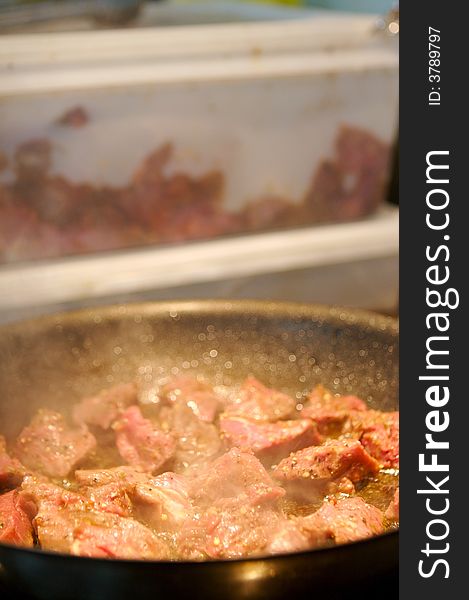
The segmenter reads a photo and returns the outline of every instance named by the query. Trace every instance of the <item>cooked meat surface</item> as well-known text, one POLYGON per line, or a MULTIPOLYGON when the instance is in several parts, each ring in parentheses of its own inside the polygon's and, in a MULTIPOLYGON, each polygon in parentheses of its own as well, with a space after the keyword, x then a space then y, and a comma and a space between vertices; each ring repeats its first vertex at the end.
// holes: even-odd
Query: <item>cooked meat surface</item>
POLYGON ((66 415, 48 408, 40 409, 14 440, 0 436, 0 542, 89 557, 159 560, 192 560, 225 559, 302 551, 366 538, 397 526, 399 516, 398 451, 399 413, 370 410, 359 397, 334 395, 318 385, 303 404, 249 376, 240 386, 222 390, 199 377, 178 376, 162 382, 150 395, 156 401, 148 404, 133 383, 121 384, 81 399, 66 415))
POLYGON ((283 419, 290 419, 294 414, 296 403, 294 399, 287 395, 276 390, 267 388, 263 384, 253 377, 248 377, 225 411, 224 417, 244 417, 254 421, 273 422, 283 419))
POLYGON ((66 477, 75 466, 87 456, 96 446, 96 441, 94 437, 85 426, 73 428, 68 425, 64 417, 60 413, 47 409, 41 409, 33 418, 30 424, 22 430, 16 442, 15 450, 18 457, 24 465, 33 470, 52 477, 66 477))
POLYGON ((154 472, 164 465, 174 454, 176 447, 176 443, 173 436, 162 431, 149 420, 144 418, 138 406, 130 406, 113 425, 116 435, 116 445, 122 457, 129 465, 140 468, 145 471, 154 472))
POLYGON ((227 417, 222 415, 220 419, 220 430, 223 437, 228 446, 252 451, 266 463, 272 464, 289 453, 308 446, 318 444, 322 441, 313 422, 308 419, 303 419, 284 421, 278 421, 274 423, 261 423, 240 417, 227 417))
POLYGON ((79 424, 85 424, 98 426, 105 430, 109 428, 114 421, 130 406, 136 404, 138 400, 137 387, 132 383, 128 384, 120 384, 111 388, 103 390, 96 395, 84 398, 82 401, 74 406, 73 413, 74 420, 79 424))
POLYGON ((374 458, 370 456, 359 442, 355 440, 330 440, 319 446, 312 446, 291 454, 290 456, 282 460, 274 470, 273 476, 280 483, 285 485, 292 484, 303 489, 314 487, 324 487, 331 482, 345 477, 353 483, 359 482, 377 474, 379 470, 379 464, 374 458))
POLYGON ((35 504, 25 499, 17 490, 13 490, 0 496, 0 542, 12 544, 27 547, 33 547, 33 533, 32 518, 35 512, 35 504))

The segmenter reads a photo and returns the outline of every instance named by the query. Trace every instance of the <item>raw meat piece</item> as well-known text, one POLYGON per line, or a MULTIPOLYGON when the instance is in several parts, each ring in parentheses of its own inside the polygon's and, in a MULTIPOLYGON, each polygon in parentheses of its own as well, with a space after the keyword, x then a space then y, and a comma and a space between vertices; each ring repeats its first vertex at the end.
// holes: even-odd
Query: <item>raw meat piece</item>
POLYGON ((136 404, 138 400, 137 387, 133 382, 128 384, 120 384, 111 388, 105 389, 93 396, 87 397, 73 407, 73 419, 79 424, 85 424, 98 426, 104 429, 108 429, 115 420, 131 405, 136 404))
POLYGON ((69 427, 61 413, 46 409, 41 409, 36 414, 29 425, 23 429, 16 442, 16 454, 24 465, 52 477, 66 477, 69 473, 97 445, 94 437, 85 426, 74 428, 69 427))
POLYGON ((34 543, 33 538, 33 532, 32 519, 35 513, 35 505, 22 496, 16 489, 0 496, 0 542, 22 546, 32 547, 34 543))
POLYGON ((309 419, 301 419, 289 421, 280 421, 273 423, 256 422, 240 417, 226 417, 222 415, 220 419, 220 431, 228 446, 236 447, 242 450, 252 450, 265 464, 273 464, 290 453, 310 445, 320 444, 323 440, 319 435, 313 422, 309 419))
POLYGON ((58 125, 66 126, 74 128, 80 128, 86 125, 89 121, 89 116, 85 109, 80 106, 76 106, 66 111, 57 121, 58 125))
POLYGON ((257 421, 265 422, 291 418, 294 414, 296 404, 295 400, 286 394, 266 387, 254 377, 248 377, 243 384, 239 392, 235 396, 233 401, 226 409, 223 415, 225 417, 241 417, 257 421))
POLYGON ((124 412, 119 420, 114 423, 113 428, 116 433, 116 445, 123 459, 132 466, 150 472, 154 472, 158 470, 173 457, 176 449, 176 443, 173 436, 165 433, 159 429, 149 420, 144 418, 138 406, 131 406, 124 412))

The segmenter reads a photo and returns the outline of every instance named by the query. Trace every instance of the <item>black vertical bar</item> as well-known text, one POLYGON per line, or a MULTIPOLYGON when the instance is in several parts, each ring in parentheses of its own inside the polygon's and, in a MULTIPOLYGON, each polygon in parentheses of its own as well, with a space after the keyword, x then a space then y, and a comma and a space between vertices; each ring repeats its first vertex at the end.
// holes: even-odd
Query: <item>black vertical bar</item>
POLYGON ((464 312, 467 297, 468 259, 466 213, 469 197, 465 181, 468 170, 466 165, 468 120, 465 96, 467 73, 465 44, 468 37, 465 3, 428 1, 400 3, 400 291, 401 359, 400 391, 401 439, 400 597, 430 600, 468 597, 466 574, 468 531, 467 468, 465 464, 469 435, 467 415, 469 396, 468 328, 464 312), (432 460, 448 471, 429 471, 432 460), (450 167, 430 169, 427 175, 428 162, 450 167), (429 354, 428 343, 431 350, 441 350, 449 354, 429 354), (432 449, 432 442, 442 442, 441 446, 432 449), (442 306, 446 298, 452 307, 442 306), (444 400, 445 388, 450 399, 444 400))

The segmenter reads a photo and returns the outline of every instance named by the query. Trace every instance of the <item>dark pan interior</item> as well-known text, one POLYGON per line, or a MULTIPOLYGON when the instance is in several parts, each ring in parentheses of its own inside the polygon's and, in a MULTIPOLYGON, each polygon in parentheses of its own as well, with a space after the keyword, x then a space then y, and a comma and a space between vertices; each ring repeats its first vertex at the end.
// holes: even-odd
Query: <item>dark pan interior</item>
MULTIPOLYGON (((115 383, 137 379, 145 389, 172 372, 201 372, 216 383, 230 384, 238 382, 251 373, 267 384, 287 391, 299 398, 319 382, 335 391, 360 395, 373 407, 390 410, 398 407, 398 326, 394 319, 355 310, 304 305, 250 301, 194 301, 190 302, 154 303, 97 308, 51 316, 0 328, 0 432, 14 436, 37 407, 48 406, 64 410, 80 397, 115 383)), ((259 588, 237 576, 242 564, 254 564, 248 560, 196 565, 173 564, 165 567, 141 563, 111 564, 107 561, 77 559, 0 546, 0 560, 9 576, 42 597, 60 597, 65 587, 72 598, 107 597, 126 597, 125 590, 155 586, 155 568, 159 573, 159 584, 163 590, 173 581, 193 598, 203 591, 204 598, 215 597, 270 597, 291 592, 301 596, 300 591, 331 584, 347 586, 352 580, 371 581, 372 577, 387 576, 397 564, 397 533, 345 547, 255 561, 265 568, 266 582, 259 588), (85 584, 89 577, 104 578, 93 592, 85 584), (81 587, 68 588, 67 576, 82 581, 81 587), (365 553, 373 564, 359 566, 365 553), (209 586, 210 577, 214 577, 220 587, 209 586), (283 573, 277 583, 272 573, 283 573), (341 570, 334 583, 330 575, 341 570), (190 590, 184 574, 191 577, 190 590)))

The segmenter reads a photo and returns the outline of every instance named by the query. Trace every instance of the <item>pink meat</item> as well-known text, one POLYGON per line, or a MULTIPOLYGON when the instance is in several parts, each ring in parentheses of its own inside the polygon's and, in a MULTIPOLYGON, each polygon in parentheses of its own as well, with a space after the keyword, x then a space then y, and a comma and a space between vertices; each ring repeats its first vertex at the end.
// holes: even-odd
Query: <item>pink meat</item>
POLYGON ((159 469, 173 457, 176 449, 176 443, 173 436, 165 433, 154 425, 150 420, 144 418, 138 406, 131 406, 123 413, 121 418, 112 426, 116 433, 116 445, 123 459, 132 466, 152 473, 159 469))
POLYGON ((16 459, 10 457, 7 451, 5 438, 0 435, 0 489, 5 488, 14 487, 20 484, 24 474, 24 466, 16 459))
POLYGON ((21 546, 32 547, 34 543, 33 538, 33 532, 32 519, 35 513, 35 505, 20 494, 16 489, 0 496, 0 542, 21 546))
POLYGON ((274 470, 273 475, 274 479, 284 484, 294 483, 303 487, 314 486, 319 486, 323 487, 332 481, 345 477, 353 483, 360 481, 369 476, 374 475, 379 471, 379 463, 366 452, 360 442, 353 440, 330 440, 319 446, 308 447, 290 455, 279 463, 274 470))
POLYGON ((360 497, 333 498, 326 500, 318 511, 306 517, 297 518, 297 526, 311 539, 318 540, 322 537, 337 544, 341 544, 358 540, 383 533, 384 529, 383 521, 384 515, 378 508, 368 504, 360 497))
POLYGON ((179 533, 176 542, 179 550, 184 558, 191 560, 238 558, 263 553, 271 539, 272 531, 281 518, 279 514, 271 509, 252 506, 233 505, 225 500, 220 500, 201 514, 186 522, 179 533))
POLYGON ((163 406, 160 412, 160 424, 163 430, 173 435, 176 440, 176 449, 174 457, 174 470, 186 473, 193 471, 206 464, 208 460, 212 460, 218 455, 221 443, 218 428, 213 424, 201 421, 185 403, 174 403, 170 406, 163 406))
MULTIPOLYGON (((124 518, 114 514, 106 513, 87 513, 79 516, 73 527, 73 540, 71 546, 71 554, 80 556, 108 558, 165 560, 169 558, 169 550, 167 544, 156 535, 148 528, 134 519, 124 518)), ((75 514, 72 519, 76 518, 75 514)))
POLYGON ((344 396, 335 396, 322 386, 316 386, 312 391, 307 400, 301 413, 302 418, 310 417, 317 426, 320 433, 326 435, 340 434, 347 421, 348 417, 350 411, 365 411, 367 407, 363 400, 354 395, 344 396))
POLYGON ((382 412, 373 410, 369 410, 364 412, 356 412, 352 414, 346 427, 346 431, 359 438, 362 444, 369 454, 375 458, 384 468, 399 468, 399 412, 382 412))
POLYGON ((210 506, 220 499, 235 498, 244 493, 254 504, 272 503, 284 496, 285 492, 280 486, 276 485, 260 461, 253 455, 233 448, 200 471, 190 482, 190 494, 196 504, 203 506, 210 506))
POLYGON ((120 466, 106 469, 87 469, 75 471, 75 478, 78 484, 82 486, 86 486, 97 487, 115 483, 121 484, 127 486, 131 490, 138 483, 147 481, 149 476, 136 468, 128 466, 120 466))
POLYGON ((16 442, 16 453, 22 463, 31 469, 53 477, 66 477, 72 469, 90 453, 96 446, 96 441, 94 437, 85 426, 74 428, 69 427, 62 415, 54 411, 42 408, 34 417, 29 425, 23 429, 16 442))
POLYGON ((189 493, 189 484, 183 476, 171 472, 167 472, 145 482, 138 483, 135 487, 133 498, 136 513, 138 518, 154 529, 166 531, 178 529, 194 512, 189 493))
POLYGON ((255 422, 239 417, 226 417, 222 415, 220 419, 220 431, 228 446, 240 448, 242 450, 252 450, 265 464, 273 464, 290 453, 308 446, 320 444, 322 440, 313 422, 309 419, 301 419, 289 421, 280 421, 273 423, 255 422))
POLYGON ((296 404, 295 400, 286 394, 273 389, 268 388, 252 376, 247 378, 229 406, 225 410, 224 417, 241 417, 262 422, 273 422, 278 420, 291 418, 294 414, 296 404))
POLYGON ((220 408, 220 399, 210 385, 197 379, 198 378, 187 376, 179 376, 173 378, 161 388, 160 394, 165 400, 171 403, 181 402, 187 405, 200 420, 204 422, 210 423, 214 421, 220 408))
POLYGON ((389 505, 385 513, 386 518, 391 521, 398 522, 399 520, 399 487, 395 492, 394 496, 389 505))
POLYGON ((120 384, 108 389, 104 389, 96 395, 84 398, 81 402, 75 405, 73 409, 73 416, 76 423, 98 426, 104 429, 108 429, 115 420, 130 406, 137 403, 138 399, 138 395, 137 386, 133 383, 127 384, 120 384))

